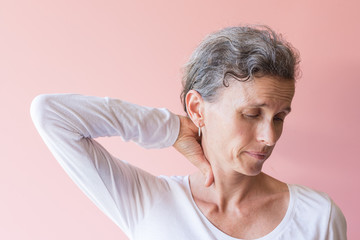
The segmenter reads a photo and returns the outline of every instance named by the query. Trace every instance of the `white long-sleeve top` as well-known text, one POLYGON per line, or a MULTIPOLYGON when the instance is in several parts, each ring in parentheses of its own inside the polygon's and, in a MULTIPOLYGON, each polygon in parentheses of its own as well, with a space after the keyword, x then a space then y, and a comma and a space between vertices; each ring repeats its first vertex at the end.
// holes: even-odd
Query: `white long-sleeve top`
MULTIPOLYGON (((215 227, 202 213, 196 205, 192 197, 188 176, 154 176, 124 161, 117 159, 98 143, 94 138, 107 136, 120 136, 126 141, 133 141, 145 148, 162 148, 172 146, 178 136, 180 124, 178 117, 167 110, 140 106, 116 99, 87 96, 72 94, 55 94, 51 95, 40 95, 33 100, 31 107, 31 115, 35 125, 44 141, 57 160, 69 176, 86 195, 116 224, 121 228, 130 239, 153 240, 171 239, 178 240, 209 240, 214 239, 237 240, 215 227)), ((326 194, 315 191, 303 186, 288 184, 290 195, 289 205, 285 217, 277 227, 270 233, 257 240, 326 240, 346 240, 346 221, 341 211, 337 206, 326 194)))

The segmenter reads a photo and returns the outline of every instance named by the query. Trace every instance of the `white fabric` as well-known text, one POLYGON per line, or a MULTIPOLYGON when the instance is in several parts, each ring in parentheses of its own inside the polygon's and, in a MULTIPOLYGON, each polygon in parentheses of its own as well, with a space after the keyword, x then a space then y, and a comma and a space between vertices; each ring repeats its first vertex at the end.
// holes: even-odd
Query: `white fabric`
MULTIPOLYGON (((188 180, 188 176, 154 176, 123 161, 116 159, 93 138, 108 136, 120 136, 126 141, 131 140, 146 148, 162 148, 171 146, 177 139, 180 124, 178 117, 165 109, 143 107, 120 100, 71 94, 54 94, 52 95, 40 95, 33 100, 31 107, 31 115, 36 127, 44 141, 57 160, 69 176, 92 201, 125 232, 130 239, 152 240, 179 239, 185 240, 194 239, 214 239, 233 240, 237 239, 224 233, 211 224, 196 206, 192 197, 188 180)), ((299 239, 310 240, 328 239, 333 240, 346 240, 346 221, 341 211, 336 205, 326 194, 317 192, 302 186, 289 184, 290 202, 286 215, 277 228, 267 235, 258 239, 265 240, 295 240, 299 239)))

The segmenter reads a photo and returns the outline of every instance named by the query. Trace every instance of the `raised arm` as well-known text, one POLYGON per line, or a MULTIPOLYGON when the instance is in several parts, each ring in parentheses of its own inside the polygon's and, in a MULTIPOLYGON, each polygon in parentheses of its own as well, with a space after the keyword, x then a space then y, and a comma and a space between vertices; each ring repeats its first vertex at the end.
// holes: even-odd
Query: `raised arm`
POLYGON ((97 137, 110 136, 120 136, 126 141, 131 140, 146 148, 161 148, 171 146, 178 137, 179 129, 179 118, 165 109, 143 107, 116 99, 85 96, 72 94, 56 94, 52 95, 40 95, 33 100, 31 107, 31 115, 35 125, 44 141, 54 156, 70 177, 93 202, 123 230, 127 235, 131 234, 131 230, 142 217, 144 212, 151 204, 153 193, 167 191, 167 185, 160 179, 115 158, 98 143, 93 139, 97 137))

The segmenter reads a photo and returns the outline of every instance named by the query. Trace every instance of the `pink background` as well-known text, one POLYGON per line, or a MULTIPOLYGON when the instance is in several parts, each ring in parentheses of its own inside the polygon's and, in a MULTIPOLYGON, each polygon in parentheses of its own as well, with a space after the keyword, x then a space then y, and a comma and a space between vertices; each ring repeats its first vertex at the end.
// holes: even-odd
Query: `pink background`
MULTIPOLYGON (((360 71, 360 54, 359 1, 290 1, 286 0, 242 1, 188 1, 155 0, 150 1, 88 0, 51 0, 0 0, 0 104, 1 112, 0 139, 2 165, 0 171, 0 239, 62 240, 67 239, 127 239, 124 235, 72 182, 46 148, 32 124, 29 113, 30 102, 37 94, 68 92, 114 97, 149 106, 166 107, 177 113, 183 113, 179 98, 180 90, 180 69, 196 46, 206 34, 226 26, 242 23, 266 23, 283 34, 301 53, 302 78, 298 82, 292 113, 288 118, 282 138, 264 170, 285 182, 302 184, 328 193, 342 209, 347 219, 349 239, 360 239, 359 217, 360 213, 359 162, 360 109, 359 105, 360 71)), ((100 140, 114 154, 156 174, 187 174, 196 170, 173 149, 145 151, 131 143, 122 143, 120 138, 100 140)))

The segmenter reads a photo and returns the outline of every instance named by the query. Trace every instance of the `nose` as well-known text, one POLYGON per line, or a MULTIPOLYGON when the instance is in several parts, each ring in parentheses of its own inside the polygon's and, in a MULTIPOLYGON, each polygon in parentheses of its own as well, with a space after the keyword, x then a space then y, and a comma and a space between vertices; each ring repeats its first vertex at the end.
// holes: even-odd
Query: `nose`
POLYGON ((273 122, 267 122, 269 123, 264 123, 259 129, 258 135, 257 137, 259 142, 261 142, 268 146, 274 146, 276 143, 278 139, 278 135, 276 131, 275 126, 273 122))

